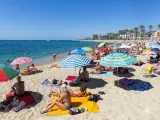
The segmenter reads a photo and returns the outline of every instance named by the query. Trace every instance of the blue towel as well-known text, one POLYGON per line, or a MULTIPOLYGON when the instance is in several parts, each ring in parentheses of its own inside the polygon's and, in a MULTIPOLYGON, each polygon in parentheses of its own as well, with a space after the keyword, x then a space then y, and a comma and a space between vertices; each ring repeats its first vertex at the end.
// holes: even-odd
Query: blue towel
POLYGON ((106 76, 112 76, 113 74, 113 72, 102 72, 99 74, 106 76))
MULTIPOLYGON (((50 82, 46 81, 41 84, 48 87, 52 84, 50 82)), ((61 86, 52 86, 57 89, 61 88, 61 86)))
POLYGON ((46 81, 41 84, 45 86, 50 86, 52 84, 50 82, 46 81))

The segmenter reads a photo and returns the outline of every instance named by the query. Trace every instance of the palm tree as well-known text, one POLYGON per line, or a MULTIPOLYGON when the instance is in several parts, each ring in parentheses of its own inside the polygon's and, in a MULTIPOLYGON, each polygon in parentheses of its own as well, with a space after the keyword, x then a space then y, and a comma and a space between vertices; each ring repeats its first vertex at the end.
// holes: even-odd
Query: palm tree
POLYGON ((135 36, 136 41, 137 39, 138 31, 138 27, 136 27, 134 28, 135 36))
POLYGON ((153 26, 151 25, 148 26, 148 27, 150 30, 149 37, 151 37, 151 36, 152 32, 151 34, 153 26))
POLYGON ((148 27, 150 30, 151 33, 153 27, 154 26, 150 25, 148 27))
POLYGON ((144 25, 140 25, 141 35, 141 40, 143 36, 143 33, 142 35, 144 28, 145 30, 145 26, 144 25))
POLYGON ((159 31, 160 29, 160 24, 157 25, 158 29, 159 31))

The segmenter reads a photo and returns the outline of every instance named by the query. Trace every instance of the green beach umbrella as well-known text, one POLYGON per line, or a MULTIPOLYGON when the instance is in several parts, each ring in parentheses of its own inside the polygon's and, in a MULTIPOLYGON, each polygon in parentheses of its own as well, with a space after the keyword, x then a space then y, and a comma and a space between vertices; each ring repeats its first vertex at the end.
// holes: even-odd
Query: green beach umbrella
POLYGON ((10 66, 6 65, 0 65, 0 82, 7 81, 12 79, 18 75, 19 75, 19 71, 15 70, 10 66))
POLYGON ((103 57, 99 60, 100 64, 100 65, 104 66, 113 67, 127 67, 129 65, 135 64, 137 61, 135 57, 128 54, 121 53, 117 52, 112 52, 114 53, 111 53, 107 55, 104 57, 103 57))

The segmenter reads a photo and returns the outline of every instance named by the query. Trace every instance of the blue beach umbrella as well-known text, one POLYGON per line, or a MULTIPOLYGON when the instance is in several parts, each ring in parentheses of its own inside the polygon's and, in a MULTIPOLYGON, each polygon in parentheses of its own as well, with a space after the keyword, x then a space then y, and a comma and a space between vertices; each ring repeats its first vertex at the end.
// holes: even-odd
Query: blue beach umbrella
POLYGON ((159 49, 157 48, 152 48, 151 51, 157 53, 159 52, 159 49))
POLYGON ((72 49, 71 54, 85 54, 89 52, 81 48, 78 48, 73 50, 72 49))
POLYGON ((135 57, 128 54, 121 53, 117 52, 112 52, 114 53, 111 53, 106 56, 101 58, 100 61, 100 65, 104 66, 117 67, 127 67, 129 65, 135 64, 137 61, 135 57))
POLYGON ((59 65, 63 68, 80 68, 80 67, 88 65, 91 61, 91 59, 85 56, 79 55, 71 55, 67 57, 59 62, 59 65))

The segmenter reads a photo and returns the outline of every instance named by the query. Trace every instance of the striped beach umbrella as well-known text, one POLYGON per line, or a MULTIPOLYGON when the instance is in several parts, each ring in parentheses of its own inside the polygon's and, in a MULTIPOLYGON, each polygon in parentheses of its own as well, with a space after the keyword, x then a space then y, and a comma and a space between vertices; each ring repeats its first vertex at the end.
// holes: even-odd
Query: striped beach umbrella
POLYGON ((100 61, 100 65, 104 66, 117 67, 125 67, 129 65, 135 64, 137 62, 136 58, 128 54, 127 54, 116 52, 112 53, 111 53, 106 56, 101 58, 100 61))
POLYGON ((71 54, 85 54, 89 52, 81 48, 78 48, 73 50, 72 49, 71 54))
POLYGON ((4 82, 12 79, 18 75, 19 75, 19 72, 16 70, 15 70, 11 67, 7 65, 0 65, 0 82, 4 82))
POLYGON ((13 61, 11 64, 11 65, 15 65, 20 64, 18 65, 26 64, 32 62, 32 58, 26 57, 20 57, 18 58, 17 58, 14 60, 13 61))
POLYGON ((80 67, 88 65, 91 61, 91 59, 85 56, 79 55, 71 55, 67 57, 59 62, 59 65, 63 68, 78 68, 76 67, 80 68, 80 67))

